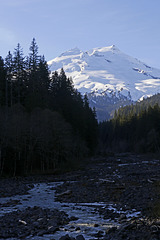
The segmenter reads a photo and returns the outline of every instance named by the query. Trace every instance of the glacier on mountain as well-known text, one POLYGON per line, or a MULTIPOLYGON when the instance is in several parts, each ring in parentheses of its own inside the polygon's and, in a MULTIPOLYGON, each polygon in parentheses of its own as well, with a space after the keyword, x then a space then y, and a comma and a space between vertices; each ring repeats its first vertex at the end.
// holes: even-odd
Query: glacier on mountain
POLYGON ((149 66, 146 64, 122 52, 114 45, 108 47, 96 48, 84 52, 76 48, 69 50, 52 60, 47 62, 51 71, 59 71, 62 67, 68 77, 72 77, 75 88, 83 94, 87 93, 89 97, 91 105, 96 106, 97 109, 101 107, 102 103, 98 105, 99 102, 102 102, 102 97, 104 100, 104 105, 110 102, 111 105, 116 105, 117 102, 120 101, 120 105, 130 104, 133 101, 137 101, 160 92, 160 70, 149 66))

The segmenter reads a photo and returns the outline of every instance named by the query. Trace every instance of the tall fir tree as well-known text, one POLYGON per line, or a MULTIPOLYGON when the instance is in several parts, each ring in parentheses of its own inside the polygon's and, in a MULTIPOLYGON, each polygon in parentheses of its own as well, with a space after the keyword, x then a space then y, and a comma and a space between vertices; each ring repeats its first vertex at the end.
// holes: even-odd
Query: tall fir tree
POLYGON ((38 53, 38 46, 35 39, 34 37, 31 43, 29 55, 27 59, 27 75, 28 95, 26 101, 26 105, 29 110, 31 110, 36 107, 47 108, 49 103, 49 97, 50 79, 48 66, 44 56, 40 56, 38 53))
POLYGON ((37 67, 39 63, 39 60, 40 56, 38 54, 38 46, 34 37, 33 39, 30 46, 29 51, 30 49, 29 60, 29 69, 34 72, 37 70, 37 67))
POLYGON ((13 104, 13 85, 12 87, 13 80, 12 82, 13 78, 13 58, 11 53, 9 50, 8 54, 5 59, 5 65, 7 77, 7 81, 6 85, 7 87, 6 100, 6 104, 8 104, 8 106, 12 106, 13 104))
POLYGON ((29 56, 27 58, 27 81, 28 91, 26 101, 26 107, 29 109, 27 110, 31 110, 38 105, 37 88, 38 90, 38 71, 39 59, 38 50, 38 46, 34 37, 33 39, 30 46, 29 50, 30 50, 29 56))
POLYGON ((39 107, 47 108, 48 107, 48 103, 50 82, 49 71, 47 63, 44 56, 42 56, 39 61, 37 73, 37 96, 39 99, 39 107))
POLYGON ((31 45, 29 49, 30 51, 28 61, 28 77, 29 77, 28 81, 28 85, 30 93, 35 93, 37 88, 37 74, 39 62, 38 50, 38 46, 34 37, 31 43, 31 45))
POLYGON ((56 107, 56 110, 60 111, 64 116, 66 116, 68 115, 70 111, 69 110, 72 97, 73 97, 74 89, 72 80, 68 78, 67 77, 62 67, 60 74, 58 76, 58 73, 56 72, 52 74, 51 89, 50 87, 51 93, 51 95, 53 103, 54 107, 56 107), (56 103, 55 105, 54 103, 55 101, 56 103))
POLYGON ((3 58, 0 56, 0 105, 3 106, 6 104, 6 82, 7 80, 6 75, 6 71, 3 58))
POLYGON ((25 78, 25 62, 23 54, 23 50, 20 45, 19 43, 18 43, 17 47, 14 52, 13 59, 13 75, 14 93, 14 103, 24 104, 25 92, 26 88, 25 83, 26 83, 25 78))

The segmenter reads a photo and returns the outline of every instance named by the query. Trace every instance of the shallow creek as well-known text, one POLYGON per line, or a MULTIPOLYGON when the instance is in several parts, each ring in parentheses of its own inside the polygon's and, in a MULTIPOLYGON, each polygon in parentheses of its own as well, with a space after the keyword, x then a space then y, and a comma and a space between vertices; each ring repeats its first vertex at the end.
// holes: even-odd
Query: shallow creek
MULTIPOLYGON (((45 240, 54 239, 58 240, 61 236, 68 234, 71 236, 75 237, 78 235, 82 234, 86 240, 93 239, 98 239, 94 236, 100 231, 103 231, 103 234, 109 228, 115 226, 119 226, 118 220, 116 223, 110 219, 104 220, 103 217, 99 215, 98 210, 98 206, 103 208, 107 206, 110 210, 111 209, 116 212, 116 206, 110 203, 106 204, 107 203, 62 203, 55 201, 55 190, 58 185, 62 184, 62 182, 54 182, 50 183, 44 183, 34 184, 34 188, 29 191, 27 195, 21 195, 23 196, 17 195, 12 197, 0 198, 0 204, 12 202, 17 204, 10 205, 12 204, 5 205, 5 207, 1 207, 0 212, 0 216, 1 216, 10 212, 18 210, 22 210, 28 207, 32 207, 37 206, 43 208, 47 208, 51 209, 55 208, 62 211, 66 212, 69 216, 69 217, 73 216, 77 218, 77 220, 70 221, 67 225, 64 226, 58 231, 54 234, 50 235, 45 235, 42 237, 38 236, 32 237, 31 236, 25 239, 33 239, 38 240, 43 239, 45 240)), ((127 218, 130 218, 139 214, 140 213, 135 210, 127 212, 127 218)), ((15 238, 9 238, 13 240, 15 238)), ((119 213, 123 213, 123 211, 119 213)))

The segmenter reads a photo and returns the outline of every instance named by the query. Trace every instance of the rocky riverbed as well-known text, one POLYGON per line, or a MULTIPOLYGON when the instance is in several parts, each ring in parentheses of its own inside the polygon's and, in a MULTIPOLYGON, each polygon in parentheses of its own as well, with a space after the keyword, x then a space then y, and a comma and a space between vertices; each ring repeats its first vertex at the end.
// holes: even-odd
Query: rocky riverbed
POLYGON ((135 239, 156 240, 160 239, 160 160, 146 156, 141 156, 133 154, 121 154, 113 156, 93 158, 86 162, 80 170, 74 171, 64 174, 53 176, 45 176, 0 180, 0 239, 43 239, 68 240, 72 239, 81 240, 89 240, 97 239, 106 240, 135 239))

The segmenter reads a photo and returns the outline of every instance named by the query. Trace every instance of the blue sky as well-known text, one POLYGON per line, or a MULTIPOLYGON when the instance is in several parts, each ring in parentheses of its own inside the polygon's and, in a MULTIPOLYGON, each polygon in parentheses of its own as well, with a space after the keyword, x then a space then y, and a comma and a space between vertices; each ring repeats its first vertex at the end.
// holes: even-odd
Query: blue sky
POLYGON ((4 58, 10 49, 11 53, 20 42, 26 56, 28 54, 31 41, 35 37, 38 45, 40 55, 44 54, 48 61, 59 55, 63 52, 72 48, 77 47, 84 51, 89 50, 95 47, 100 47, 109 46, 115 44, 119 49, 127 54, 137 58, 152 66, 160 68, 160 0, 72 0, 0 0, 0 55, 4 58))

